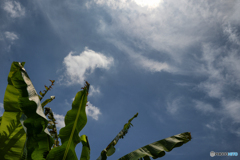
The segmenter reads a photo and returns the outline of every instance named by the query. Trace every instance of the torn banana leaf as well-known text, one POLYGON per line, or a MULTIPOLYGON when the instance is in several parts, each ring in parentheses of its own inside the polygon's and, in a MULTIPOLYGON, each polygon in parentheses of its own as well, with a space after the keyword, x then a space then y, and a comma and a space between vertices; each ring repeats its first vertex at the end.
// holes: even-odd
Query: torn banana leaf
POLYGON ((147 160, 148 158, 149 160, 151 156, 154 159, 161 157, 165 155, 165 151, 169 152, 170 151, 174 148, 182 146, 183 144, 188 142, 191 140, 191 136, 190 132, 186 132, 164 139, 160 140, 156 142, 149 144, 134 151, 124 156, 117 160, 137 160, 143 158, 147 160))
POLYGON ((61 128, 59 132, 59 136, 61 140, 62 145, 58 147, 53 148, 49 153, 47 157, 47 160, 78 160, 75 150, 76 145, 81 141, 80 136, 79 138, 79 133, 87 123, 87 117, 85 109, 86 108, 87 98, 89 87, 90 86, 86 81, 86 85, 81 92, 80 90, 76 95, 74 100, 72 104, 72 109, 68 111, 65 117, 65 127, 61 128))
POLYGON ((37 93, 28 75, 23 67, 25 63, 13 62, 10 71, 8 78, 8 85, 5 93, 4 100, 4 107, 5 111, 3 115, 0 131, 1 135, 0 137, 1 139, 0 159, 17 159, 24 158, 29 160, 36 159, 43 160, 51 148, 53 141, 50 136, 48 130, 46 129, 48 122, 43 112, 39 98, 37 93), (26 141, 26 139, 25 131, 28 137, 26 141))

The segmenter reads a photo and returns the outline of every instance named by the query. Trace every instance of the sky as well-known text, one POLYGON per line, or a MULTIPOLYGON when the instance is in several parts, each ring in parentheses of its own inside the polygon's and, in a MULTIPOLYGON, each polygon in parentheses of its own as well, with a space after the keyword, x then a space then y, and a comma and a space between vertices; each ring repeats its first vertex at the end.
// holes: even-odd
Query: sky
MULTIPOLYGON (((87 108, 88 122, 80 134, 87 134, 91 149, 91 159, 97 159, 103 149, 110 143, 131 117, 138 112, 138 117, 131 122, 135 126, 130 128, 128 134, 117 143, 115 154, 108 158, 110 160, 119 158, 147 144, 184 132, 191 132, 192 140, 180 147, 166 153, 162 160, 211 159, 210 152, 240 152, 240 26, 240 1, 236 0, 178 0, 68 0, 41 0, 29 1, 1 0, 0 5, 0 100, 0 115, 4 113, 3 104, 4 95, 7 84, 7 78, 12 61, 25 62, 25 68, 37 92, 44 90, 44 85, 51 85, 49 79, 57 81, 52 90, 48 92, 45 98, 55 95, 56 99, 47 105, 54 111, 58 124, 58 129, 64 126, 64 116, 71 107, 72 102, 76 94, 84 85, 85 80, 91 84, 87 108)), ((226 160, 239 159, 239 157, 218 157, 214 159, 226 160)), ((77 144, 76 151, 79 158, 81 153, 81 144, 77 144)))

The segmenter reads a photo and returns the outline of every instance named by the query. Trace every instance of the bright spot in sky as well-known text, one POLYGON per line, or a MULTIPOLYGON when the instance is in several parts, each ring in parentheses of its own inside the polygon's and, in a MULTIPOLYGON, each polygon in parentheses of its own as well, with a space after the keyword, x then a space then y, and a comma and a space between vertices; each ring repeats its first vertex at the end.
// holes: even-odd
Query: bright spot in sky
POLYGON ((134 0, 136 4, 142 7, 147 7, 154 8, 158 7, 159 4, 163 2, 163 0, 134 0))

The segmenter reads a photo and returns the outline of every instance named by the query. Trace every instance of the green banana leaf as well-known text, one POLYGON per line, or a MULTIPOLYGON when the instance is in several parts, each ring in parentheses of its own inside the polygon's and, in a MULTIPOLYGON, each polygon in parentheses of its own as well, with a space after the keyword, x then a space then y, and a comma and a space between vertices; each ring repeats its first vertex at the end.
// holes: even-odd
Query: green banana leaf
MULTIPOLYGON (((0 159, 3 160, 8 159, 15 160, 19 160, 22 154, 22 153, 26 139, 26 135, 22 125, 20 122, 20 119, 23 113, 21 110, 20 106, 20 102, 19 97, 20 99, 21 95, 16 88, 16 83, 14 82, 19 73, 21 74, 21 69, 17 63, 17 65, 13 63, 11 67, 10 72, 8 76, 8 84, 5 92, 4 101, 4 110, 5 110, 2 117, 1 116, 0 137, 0 159)), ((24 62, 20 65, 24 66, 24 62)))
POLYGON ((44 160, 47 154, 51 148, 53 141, 46 127, 47 127, 48 121, 43 112, 41 104, 36 91, 28 75, 23 67, 25 63, 13 62, 10 71, 8 78, 8 85, 5 93, 4 102, 4 106, 5 110, 2 121, 1 130, 1 136, 4 140, 4 149, 0 151, 4 154, 4 158, 7 159, 24 159, 32 160, 33 159, 44 160), (27 134, 27 141, 26 138, 25 131, 27 134), (17 152, 17 157, 14 153, 17 152))
POLYGON ((86 135, 82 135, 80 138, 82 143, 82 151, 81 155, 80 160, 90 160, 90 147, 87 136, 86 135))
POLYGON ((136 113, 132 118, 127 121, 129 122, 125 124, 123 128, 111 142, 103 151, 102 149, 101 155, 96 159, 99 160, 106 160, 107 158, 108 157, 115 153, 115 149, 116 150, 114 146, 118 143, 119 139, 124 137, 127 134, 130 127, 133 126, 131 122, 132 120, 138 116, 138 113, 136 113))
POLYGON ((79 133, 87 123, 87 117, 85 109, 86 108, 87 98, 89 87, 90 86, 86 81, 86 85, 81 92, 80 90, 76 95, 74 100, 72 104, 72 109, 68 111, 65 117, 65 127, 61 128, 59 132, 59 136, 61 140, 62 145, 58 147, 53 148, 49 153, 47 157, 47 160, 78 160, 75 150, 76 145, 81 141, 80 136, 79 138, 79 133))
POLYGON ((26 118, 23 123, 26 128, 27 136, 26 146, 27 152, 27 156, 26 156, 28 160, 35 159, 41 160, 45 160, 45 159, 53 144, 53 140, 50 134, 47 129, 48 121, 43 111, 38 95, 31 81, 24 68, 22 66, 21 71, 21 75, 20 73, 16 79, 16 83, 18 86, 16 87, 18 90, 22 95, 19 99, 20 99, 20 103, 22 111, 23 111, 26 116, 26 118))
POLYGON ((50 98, 45 100, 41 105, 42 105, 42 108, 44 108, 44 106, 45 106, 49 103, 54 99, 55 99, 55 96, 51 96, 50 98))
POLYGON ((150 160, 150 156, 151 157, 154 159, 161 157, 165 155, 165 151, 169 152, 170 151, 174 148, 182 146, 183 144, 188 142, 191 140, 191 136, 190 132, 186 132, 164 139, 160 140, 156 142, 149 144, 134 151, 118 159, 119 160, 137 160, 139 159, 150 160))

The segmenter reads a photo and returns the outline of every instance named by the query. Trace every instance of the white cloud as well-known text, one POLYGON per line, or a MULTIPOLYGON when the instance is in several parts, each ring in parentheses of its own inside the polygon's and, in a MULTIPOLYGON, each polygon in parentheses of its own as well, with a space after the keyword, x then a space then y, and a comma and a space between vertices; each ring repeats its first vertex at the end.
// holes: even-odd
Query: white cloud
POLYGON ((155 8, 159 6, 159 4, 163 2, 163 0, 147 0, 149 1, 143 0, 134 0, 136 4, 137 4, 142 7, 144 7, 155 8))
POLYGON ((182 99, 184 98, 180 97, 178 98, 168 100, 167 105, 167 111, 171 114, 175 114, 179 109, 180 108, 181 108, 182 99))
POLYGON ((98 120, 100 113, 101 115, 100 109, 94 106, 89 102, 87 104, 88 106, 86 108, 86 114, 96 120, 98 120))
POLYGON ((138 5, 132 1, 120 0, 116 1, 102 0, 95 0, 96 4, 105 7, 110 16, 112 16, 112 20, 110 24, 103 19, 99 19, 100 28, 99 33, 103 34, 109 38, 115 39, 116 35, 120 33, 127 36, 132 42, 140 46, 148 46, 156 50, 169 55, 173 59, 178 62, 185 61, 185 57, 186 52, 185 49, 192 45, 201 43, 201 41, 209 38, 209 31, 219 26, 219 23, 224 21, 226 19, 226 15, 231 15, 227 7, 233 6, 235 4, 222 1, 214 4, 207 1, 188 2, 188 0, 178 1, 172 0, 164 1, 156 9, 149 10, 138 5), (211 9, 215 4, 214 8, 220 6, 225 5, 226 9, 224 10, 215 10, 211 9), (139 42, 135 42, 137 38, 139 42))
MULTIPOLYGON (((72 105, 72 101, 70 104, 67 99, 63 100, 65 101, 65 105, 67 106, 71 106, 72 105)), ((71 100, 74 100, 75 96, 74 98, 71 100)))
POLYGON ((142 55, 135 52, 130 48, 126 45, 125 46, 122 42, 116 41, 112 41, 113 44, 129 56, 138 68, 140 67, 152 72, 160 72, 162 71, 173 72, 177 71, 172 67, 170 66, 165 62, 159 62, 156 60, 150 59, 142 55))
MULTIPOLYGON (((175 74, 180 74, 185 71, 190 76, 198 79, 199 84, 198 88, 206 93, 206 96, 222 101, 223 97, 231 97, 231 89, 237 90, 240 85, 240 58, 238 44, 239 46, 239 30, 237 27, 240 21, 239 17, 240 9, 239 11, 240 1, 198 1, 180 0, 182 1, 168 0, 163 2, 157 8, 149 10, 136 4, 133 0, 93 0, 87 2, 89 10, 93 9, 97 6, 91 7, 94 5, 100 5, 106 12, 110 18, 107 18, 98 11, 99 27, 98 32, 115 45, 123 53, 127 53, 132 60, 137 66, 153 72, 167 71, 175 74), (154 54, 161 54, 166 59, 160 59, 149 57, 154 54), (116 42, 116 39, 121 41, 121 39, 126 40, 125 44, 122 42, 116 42), (128 50, 123 47, 130 46, 128 50), (175 68, 174 73, 171 68, 175 68), (234 45, 235 49, 230 46, 234 45), (219 46, 214 44, 220 44, 219 46)), ((69 68, 67 69, 70 83, 83 83, 83 79, 87 76, 88 71, 93 71, 90 66, 83 64, 83 68, 79 68, 78 58, 83 58, 82 54, 75 56, 71 53, 66 59, 68 59, 69 68)), ((45 10, 47 3, 43 3, 43 11, 50 15, 49 19, 53 21, 55 27, 60 29, 57 31, 65 38, 70 35, 65 34, 66 27, 69 31, 69 23, 60 23, 55 13, 60 13, 61 7, 54 10, 45 10), (66 24, 65 28, 61 28, 59 24, 66 24)), ((231 113, 230 111, 221 112, 222 115, 235 118, 234 111, 238 111, 236 99, 225 101, 225 104, 229 104, 231 113)), ((168 102, 167 110, 171 113, 176 113, 181 103, 181 99, 177 99, 168 102)), ((211 112, 213 107, 209 104, 200 105, 201 103, 195 104, 196 109, 206 112, 211 112)), ((223 103, 219 109, 225 109, 223 103)), ((239 93, 233 96, 239 98, 239 93)))
POLYGON ((0 116, 2 116, 4 111, 3 103, 0 103, 0 116))
POLYGON ((240 100, 238 99, 227 99, 223 98, 221 101, 222 108, 221 112, 223 116, 224 117, 231 120, 232 121, 228 122, 227 127, 224 127, 229 131, 232 133, 237 134, 235 135, 240 136, 240 116, 239 118, 240 112, 240 100))
MULTIPOLYGON (((94 4, 95 3, 99 5, 107 5, 107 6, 112 8, 113 9, 121 9, 126 7, 130 5, 126 2, 130 2, 131 4, 131 1, 123 0, 116 0, 118 1, 114 0, 107 0, 109 1, 105 0, 94 0, 94 4)), ((91 7, 92 3, 87 2, 86 5, 89 7, 91 7)))
POLYGON ((222 81, 206 80, 208 81, 205 81, 201 83, 200 83, 198 87, 202 90, 206 92, 207 92, 207 93, 210 97, 219 98, 223 95, 222 90, 223 90, 223 86, 222 81))
POLYGON ((15 33, 6 31, 5 33, 4 33, 6 38, 13 41, 14 40, 20 39, 19 38, 15 33))
POLYGON ((215 122, 212 122, 205 125, 205 126, 211 130, 215 131, 216 130, 217 130, 216 126, 215 128, 216 124, 215 122))
POLYGON ((198 87, 202 90, 206 92, 210 97, 217 98, 221 98, 228 95, 225 94, 229 87, 233 86, 235 85, 240 86, 240 65, 239 63, 240 59, 239 50, 235 49, 231 49, 231 50, 226 49, 226 46, 222 46, 220 47, 209 44, 204 44, 202 48, 203 51, 201 60, 202 62, 198 69, 199 73, 203 76, 206 76, 207 78, 206 80, 201 82, 198 87))
POLYGON ((228 116, 234 120, 234 122, 240 123, 240 100, 231 100, 223 99, 222 102, 223 109, 223 113, 227 116, 228 116))
POLYGON ((240 128, 235 129, 237 128, 230 128, 230 131, 235 134, 239 137, 240 137, 240 128))
POLYGON ((14 18, 21 17, 25 15, 25 11, 24 7, 21 6, 19 2, 13 1, 6 1, 4 5, 4 10, 9 13, 12 18, 14 18))
POLYGON ((239 36, 240 36, 237 32, 236 29, 232 28, 230 24, 226 25, 228 26, 225 26, 223 30, 226 35, 228 35, 228 37, 229 41, 230 41, 238 45, 240 45, 240 43, 239 36))
POLYGON ((84 51, 81 54, 77 55, 72 55, 75 53, 71 52, 65 57, 63 62, 65 66, 66 70, 66 77, 69 85, 70 84, 74 84, 78 83, 82 85, 84 84, 84 81, 89 74, 93 73, 96 68, 98 68, 109 69, 113 62, 114 61, 112 57, 108 57, 102 54, 89 49, 86 47, 84 51))
MULTIPOLYGON (((86 104, 89 106, 86 106, 86 114, 96 120, 98 120, 100 113, 101 115, 100 109, 94 106, 89 102, 86 104)), ((61 128, 65 127, 65 123, 64 120, 65 116, 63 115, 59 115, 61 114, 54 113, 54 118, 56 119, 56 123, 57 129, 61 129, 61 128)), ((1 108, 1 102, 0 104, 0 110, 1 108)), ((1 114, 1 109, 0 112, 1 114)))
MULTIPOLYGON (((98 120, 98 116, 101 114, 100 109, 94 106, 88 101, 87 103, 86 110, 86 114, 96 120, 98 120)), ((71 99, 74 101, 74 98, 71 99)))
POLYGON ((65 127, 65 123, 64 120, 65 116, 55 113, 53 113, 54 115, 54 117, 56 120, 57 125, 56 123, 57 129, 61 129, 61 128, 65 127))
POLYGON ((223 60, 219 62, 223 69, 222 70, 222 79, 225 79, 225 84, 228 84, 240 86, 240 62, 239 64, 240 58, 240 51, 238 50, 232 49, 231 51, 224 53, 228 55, 221 59, 223 60))
POLYGON ((159 62, 149 59, 143 57, 139 57, 139 63, 141 67, 146 68, 146 69, 151 71, 154 72, 159 72, 163 70, 169 70, 169 65, 167 63, 163 62, 164 63, 159 62))
POLYGON ((93 96, 95 94, 100 94, 100 90, 98 86, 96 89, 93 85, 90 85, 90 88, 88 96, 93 96))
POLYGON ((210 113, 215 111, 215 110, 212 105, 205 103, 201 101, 195 100, 192 101, 195 103, 195 107, 196 109, 205 113, 210 113))
MULTIPOLYGON (((213 3, 209 1, 191 1, 186 0, 178 1, 173 0, 163 1, 161 3, 157 8, 149 10, 136 4, 134 1, 119 0, 115 1, 103 0, 94 0, 97 5, 103 6, 106 11, 112 17, 111 24, 103 18, 99 18, 99 33, 103 35, 117 46, 116 43, 123 43, 121 42, 116 42, 116 37, 118 38, 119 32, 123 36, 127 36, 127 40, 131 42, 131 48, 133 46, 144 51, 140 53, 135 53, 146 59, 150 59, 148 49, 155 50, 157 54, 161 54, 168 57, 168 61, 156 63, 149 61, 137 61, 142 63, 145 68, 150 68, 151 71, 158 71, 164 69, 169 71, 170 66, 171 71, 175 70, 174 74, 198 74, 198 70, 202 64, 199 60, 199 47, 198 51, 194 50, 189 51, 189 48, 203 44, 212 40, 218 35, 218 31, 222 33, 221 28, 227 25, 222 25, 229 22, 228 17, 232 16, 232 12, 237 11, 237 8, 231 9, 238 3, 222 1, 215 2, 213 3)), ((229 27, 224 29, 224 33, 230 35, 229 39, 237 43, 239 42, 238 35, 235 29, 229 27)), ((212 96, 218 97, 222 95, 218 91, 212 91, 212 96)), ((212 87, 209 85, 205 88, 212 87)), ((123 48, 121 46, 117 48, 123 48)), ((146 3, 151 3, 147 1, 146 3)))

